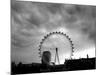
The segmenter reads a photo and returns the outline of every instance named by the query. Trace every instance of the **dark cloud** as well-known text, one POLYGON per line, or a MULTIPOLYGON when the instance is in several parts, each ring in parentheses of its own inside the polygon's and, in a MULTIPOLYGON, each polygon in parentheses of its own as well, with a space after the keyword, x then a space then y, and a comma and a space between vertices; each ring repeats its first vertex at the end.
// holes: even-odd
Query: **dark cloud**
POLYGON ((95 43, 96 39, 96 7, 94 6, 87 6, 75 5, 75 6, 65 9, 67 11, 63 14, 67 13, 67 15, 65 15, 64 20, 64 21, 66 24, 68 28, 81 31, 82 33, 88 35, 89 37, 89 39, 93 40, 95 43), (67 16, 68 15, 70 16, 67 16))
POLYGON ((25 33, 23 34, 12 34, 11 37, 11 44, 14 46, 19 48, 28 47, 32 44, 34 43, 30 40, 32 39, 27 38, 31 36, 28 36, 28 37, 25 35, 31 35, 26 33, 25 33))
MULTIPOLYGON (((47 15, 50 15, 46 13, 50 12, 48 13, 54 14, 58 13, 60 14, 59 15, 63 16, 62 19, 63 20, 64 20, 63 24, 68 26, 66 27, 72 29, 76 30, 80 30, 83 33, 87 35, 88 33, 89 38, 94 40, 95 41, 96 34, 95 31, 96 33, 95 29, 96 31, 95 25, 97 25, 93 22, 95 22, 96 12, 95 14, 96 10, 95 12, 96 9, 95 6, 87 6, 75 5, 72 7, 65 7, 65 8, 60 4, 55 4, 57 3, 52 4, 50 3, 46 4, 42 3, 43 4, 37 3, 29 3, 27 6, 27 3, 16 2, 12 7, 12 10, 17 11, 13 13, 15 13, 21 9, 23 9, 24 12, 16 13, 20 15, 21 18, 22 16, 22 21, 19 17, 18 18, 16 14, 14 14, 14 18, 15 22, 19 23, 21 26, 22 24, 25 29, 33 29, 34 31, 35 26, 38 27, 40 27, 41 24, 51 30, 51 27, 53 30, 54 26, 55 26, 56 29, 59 25, 58 23, 57 24, 58 25, 54 25, 56 24, 56 23, 53 22, 60 22, 59 20, 57 21, 53 18, 51 18, 55 20, 56 21, 51 22, 50 24, 48 23, 49 24, 44 24, 44 23, 48 22, 47 17, 47 15), (59 10, 61 12, 66 11, 65 13, 59 13, 59 10), (50 25, 51 23, 53 25, 50 25), (22 14, 25 13, 24 15, 22 14), (30 9, 31 8, 33 9, 30 9), (27 15, 29 16, 26 16, 27 15)), ((28 33, 26 32, 19 32, 23 35, 25 35, 25 37, 28 36, 32 36, 32 35, 29 31, 28 33)))
POLYGON ((22 5, 21 4, 16 2, 17 3, 11 4, 11 7, 12 11, 19 12, 22 10, 22 5))
POLYGON ((52 3, 49 3, 45 5, 47 9, 50 13, 55 14, 61 12, 61 10, 62 4, 58 4, 54 3, 50 4, 52 3))
POLYGON ((16 47, 23 47, 22 40, 18 38, 19 37, 12 34, 11 39, 11 44, 16 47))
POLYGON ((47 9, 46 11, 45 8, 44 8, 39 5, 38 4, 38 3, 31 4, 33 3, 31 2, 26 2, 28 3, 24 2, 21 2, 17 1, 13 3, 12 3, 11 7, 12 13, 14 17, 14 18, 17 22, 25 22, 27 24, 28 22, 28 26, 31 27, 35 26, 40 27, 40 25, 48 21, 49 17, 48 19, 47 9), (22 18, 24 20, 20 21, 20 20, 16 15, 17 14, 19 14, 22 18))
POLYGON ((77 15, 77 16, 82 18, 83 17, 95 18, 96 16, 96 10, 95 12, 96 8, 95 6, 91 6, 85 5, 87 6, 81 5, 74 5, 73 7, 69 8, 66 9, 66 12, 70 15, 77 15))
POLYGON ((37 17, 32 15, 29 19, 27 19, 28 22, 35 25, 39 26, 41 23, 37 17))
MULTIPOLYGON (((25 19, 30 23, 32 24, 30 25, 36 25, 34 26, 40 27, 40 24, 43 24, 46 20, 44 19, 46 18, 42 16, 42 18, 38 16, 36 15, 38 14, 31 14, 29 18, 25 19)), ((41 13, 41 15, 42 15, 42 14, 41 13)))
POLYGON ((89 38, 95 42, 96 42, 96 21, 94 20, 92 21, 88 22, 90 21, 82 23, 83 26, 81 30, 82 30, 83 33, 88 34, 89 38))

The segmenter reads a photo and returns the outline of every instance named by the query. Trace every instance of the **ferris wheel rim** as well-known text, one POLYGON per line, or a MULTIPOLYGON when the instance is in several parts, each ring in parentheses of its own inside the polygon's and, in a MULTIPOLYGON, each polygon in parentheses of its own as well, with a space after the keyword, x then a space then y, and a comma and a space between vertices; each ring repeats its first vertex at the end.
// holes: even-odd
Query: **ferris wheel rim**
POLYGON ((39 50, 38 48, 39 52, 39 55, 41 56, 39 56, 41 59, 42 55, 41 49, 42 45, 46 39, 50 36, 55 34, 59 34, 64 36, 69 40, 71 48, 71 54, 70 59, 73 55, 74 51, 74 46, 73 42, 69 36, 65 33, 58 31, 60 32, 55 31, 57 32, 50 32, 50 33, 45 35, 39 45, 39 50))

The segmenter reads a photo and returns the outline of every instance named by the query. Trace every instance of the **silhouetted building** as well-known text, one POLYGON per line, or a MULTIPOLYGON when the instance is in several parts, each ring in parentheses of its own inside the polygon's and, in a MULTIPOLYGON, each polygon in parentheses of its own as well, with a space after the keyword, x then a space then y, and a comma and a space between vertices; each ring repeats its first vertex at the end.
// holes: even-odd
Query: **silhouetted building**
POLYGON ((49 64, 51 59, 51 57, 50 59, 51 55, 50 52, 46 52, 48 51, 44 52, 43 53, 42 63, 36 63, 28 64, 24 64, 20 62, 20 63, 16 65, 14 62, 12 62, 11 67, 11 73, 14 74, 21 74, 34 73, 47 72, 51 72, 66 71, 80 70, 95 69, 96 67, 96 58, 90 58, 86 59, 88 58, 76 59, 74 59, 70 60, 72 59, 69 60, 65 59, 65 63, 63 64, 55 65, 51 65, 49 64), (47 58, 45 58, 45 54, 46 56, 47 58), (46 59, 46 63, 44 60, 46 59))

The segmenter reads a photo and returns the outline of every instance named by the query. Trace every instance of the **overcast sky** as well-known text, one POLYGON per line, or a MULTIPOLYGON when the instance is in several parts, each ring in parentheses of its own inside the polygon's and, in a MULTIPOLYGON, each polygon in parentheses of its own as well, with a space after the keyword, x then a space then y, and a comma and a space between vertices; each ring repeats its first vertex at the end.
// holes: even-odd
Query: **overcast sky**
MULTIPOLYGON (((73 50, 75 51, 74 54, 73 58, 85 58, 88 53, 89 57, 95 57, 95 51, 96 33, 96 7, 94 6, 79 5, 63 4, 58 4, 44 3, 28 2, 16 1, 12 1, 11 6, 11 61, 15 61, 17 63, 21 62, 24 63, 40 62, 40 60, 38 52, 39 44, 44 36, 50 32, 59 31, 63 32, 70 36, 74 44, 75 49, 73 50)), ((68 47, 64 46, 64 44, 68 44, 68 42, 65 42, 65 37, 56 35, 58 36, 49 38, 50 41, 46 41, 46 45, 47 43, 49 44, 47 45, 56 43, 56 47, 58 44, 60 47, 59 51, 61 51, 59 54, 59 56, 63 56, 60 59, 61 63, 64 60, 66 55, 68 55, 68 51, 67 53, 66 50, 68 47)))

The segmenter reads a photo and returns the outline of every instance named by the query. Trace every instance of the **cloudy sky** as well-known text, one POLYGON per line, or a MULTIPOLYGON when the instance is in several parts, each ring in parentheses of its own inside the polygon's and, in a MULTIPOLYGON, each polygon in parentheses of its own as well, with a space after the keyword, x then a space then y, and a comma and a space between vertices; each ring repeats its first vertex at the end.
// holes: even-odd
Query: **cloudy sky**
MULTIPOLYGON (((86 58, 87 53, 89 56, 90 57, 95 57, 95 51, 96 33, 96 7, 94 6, 79 5, 65 4, 64 4, 44 3, 19 1, 12 0, 11 5, 11 61, 13 61, 17 63, 21 62, 24 63, 40 62, 40 60, 38 52, 39 44, 44 36, 49 33, 51 32, 58 31, 65 33, 70 36, 74 44, 75 49, 73 50, 75 51, 74 54, 73 58, 86 58)), ((68 51, 67 52, 69 46, 67 47, 64 45, 69 43, 64 41, 66 41, 65 37, 57 35, 56 36, 56 37, 51 36, 46 42, 47 46, 46 47, 50 44, 58 46, 60 46, 59 49, 60 47, 59 51, 61 51, 58 55, 63 57, 60 57, 60 61, 63 62, 66 56, 70 50, 68 51)), ((49 46, 52 47, 54 46, 49 46)))

